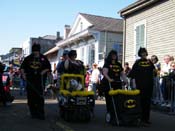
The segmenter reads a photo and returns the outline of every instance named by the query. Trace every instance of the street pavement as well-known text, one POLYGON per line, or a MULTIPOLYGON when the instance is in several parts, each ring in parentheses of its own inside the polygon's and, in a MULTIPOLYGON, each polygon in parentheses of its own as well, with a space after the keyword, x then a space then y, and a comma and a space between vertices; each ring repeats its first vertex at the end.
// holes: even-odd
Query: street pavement
POLYGON ((96 101, 95 112, 95 117, 90 122, 86 123, 70 122, 71 123, 66 122, 59 117, 58 111, 57 100, 55 99, 51 99, 51 97, 47 97, 45 101, 46 120, 42 120, 34 119, 30 118, 29 111, 27 105, 27 103, 26 96, 19 96, 18 90, 14 92, 16 93, 12 92, 15 97, 15 99, 11 106, 5 107, 0 106, 0 131, 98 131, 96 130, 105 131, 137 131, 135 130, 143 131, 147 130, 154 131, 156 130, 161 131, 166 131, 164 130, 173 131, 175 130, 175 115, 172 115, 158 111, 152 111, 151 114, 151 119, 152 123, 151 126, 147 127, 120 127, 109 125, 105 123, 105 101, 98 100, 96 101))

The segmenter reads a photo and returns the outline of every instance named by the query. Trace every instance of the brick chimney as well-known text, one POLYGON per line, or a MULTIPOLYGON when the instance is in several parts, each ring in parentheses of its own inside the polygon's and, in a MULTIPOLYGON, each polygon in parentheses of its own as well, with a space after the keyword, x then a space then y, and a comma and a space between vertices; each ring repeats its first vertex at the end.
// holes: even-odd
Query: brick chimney
POLYGON ((66 39, 70 31, 71 30, 70 25, 65 25, 64 28, 64 39, 66 39))
POLYGON ((60 38, 60 34, 59 30, 56 34, 56 39, 59 40, 60 40, 61 36, 60 38))

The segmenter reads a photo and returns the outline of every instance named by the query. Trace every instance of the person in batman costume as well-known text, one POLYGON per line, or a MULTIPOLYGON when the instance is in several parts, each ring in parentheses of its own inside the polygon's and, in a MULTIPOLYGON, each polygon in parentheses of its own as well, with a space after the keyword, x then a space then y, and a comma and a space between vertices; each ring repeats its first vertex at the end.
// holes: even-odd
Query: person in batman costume
POLYGON ((147 59, 148 53, 146 49, 147 48, 140 48, 138 52, 138 57, 139 55, 140 59, 136 60, 128 76, 129 77, 133 79, 137 90, 138 88, 140 91, 140 98, 142 114, 141 115, 142 122, 144 125, 148 125, 151 124, 150 119, 150 111, 151 101, 153 89, 154 75, 155 71, 155 67, 153 63, 152 63, 150 59, 147 59))
POLYGON ((35 118, 43 120, 45 119, 44 104, 44 85, 46 77, 51 71, 51 67, 50 63, 46 57, 40 53, 40 44, 36 43, 33 43, 32 48, 32 52, 30 55, 25 58, 21 65, 21 72, 23 77, 26 81, 27 82, 26 89, 27 93, 28 105, 30 112, 32 118, 35 118))

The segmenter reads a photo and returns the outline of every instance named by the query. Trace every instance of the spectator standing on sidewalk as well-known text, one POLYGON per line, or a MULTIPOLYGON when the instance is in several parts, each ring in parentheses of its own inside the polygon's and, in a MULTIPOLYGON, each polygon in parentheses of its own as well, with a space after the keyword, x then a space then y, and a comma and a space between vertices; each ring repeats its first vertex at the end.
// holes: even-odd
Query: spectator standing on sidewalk
POLYGON ((6 106, 6 100, 5 91, 3 87, 3 84, 2 77, 5 66, 0 62, 0 101, 4 104, 2 105, 6 106))
POLYGON ((161 91, 163 98, 161 106, 166 106, 168 103, 168 86, 167 86, 169 82, 169 75, 171 68, 170 70, 170 65, 172 58, 170 55, 165 55, 163 61, 165 61, 161 64, 160 77, 160 82, 159 80, 161 91))
POLYGON ((129 64, 130 63, 126 62, 124 64, 124 72, 127 77, 128 75, 131 70, 130 66, 129 68, 129 64))
POLYGON ((43 120, 45 119, 44 104, 44 85, 45 81, 44 81, 47 75, 47 73, 50 73, 51 71, 51 67, 50 63, 46 57, 40 53, 40 44, 34 43, 32 46, 32 54, 26 57, 22 63, 21 68, 21 72, 23 76, 27 83, 26 82, 26 87, 28 103, 29 108, 31 115, 32 118, 42 119, 43 120))
POLYGON ((91 72, 88 70, 87 69, 85 76, 85 85, 87 91, 88 89, 88 87, 90 82, 91 72))
POLYGON ((96 100, 96 89, 97 85, 99 82, 100 70, 99 72, 98 65, 95 63, 93 63, 92 68, 92 73, 90 77, 90 82, 88 87, 88 91, 94 91, 95 97, 96 100))
POLYGON ((156 73, 155 72, 154 81, 153 96, 153 103, 156 104, 160 104, 163 100, 162 92, 161 91, 159 82, 160 80, 160 75, 161 65, 157 56, 156 55, 152 55, 151 58, 152 63, 154 64, 156 73))
POLYGON ((172 81, 175 81, 175 61, 172 61, 170 65, 170 70, 169 77, 174 80, 172 81))
POLYGON ((21 75, 21 70, 19 74, 20 78, 20 94, 19 92, 20 96, 21 96, 25 94, 26 90, 26 81, 24 79, 22 73, 21 75))
POLYGON ((14 98, 15 97, 11 95, 11 90, 10 89, 11 85, 10 80, 9 69, 10 68, 6 66, 2 75, 3 87, 5 95, 6 101, 6 105, 11 105, 12 101, 13 103, 14 98))

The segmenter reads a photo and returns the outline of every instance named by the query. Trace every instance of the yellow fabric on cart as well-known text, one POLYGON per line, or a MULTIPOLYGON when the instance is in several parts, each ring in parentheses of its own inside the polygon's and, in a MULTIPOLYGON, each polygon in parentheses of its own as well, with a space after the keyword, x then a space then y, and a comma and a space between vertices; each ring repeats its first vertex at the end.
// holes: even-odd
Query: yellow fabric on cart
POLYGON ((109 95, 116 95, 120 94, 127 95, 136 95, 140 94, 140 90, 126 90, 118 89, 116 90, 111 90, 109 91, 109 95))
POLYGON ((72 93, 67 90, 60 90, 59 93, 65 96, 72 95, 70 94, 72 93))
POLYGON ((60 90, 60 94, 61 94, 65 96, 87 96, 94 95, 94 92, 92 91, 75 91, 71 92, 67 90, 60 90))
POLYGON ((74 96, 87 96, 94 95, 94 92, 92 91, 75 91, 71 92, 71 95, 74 96))

